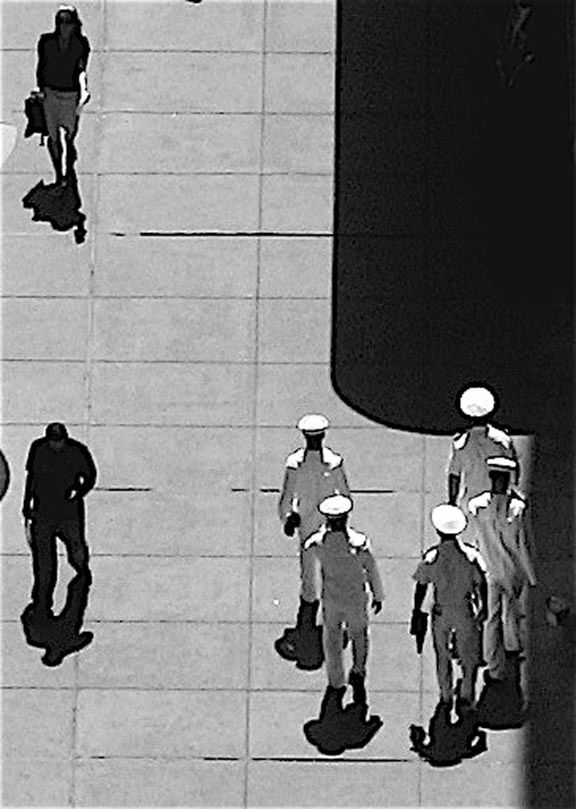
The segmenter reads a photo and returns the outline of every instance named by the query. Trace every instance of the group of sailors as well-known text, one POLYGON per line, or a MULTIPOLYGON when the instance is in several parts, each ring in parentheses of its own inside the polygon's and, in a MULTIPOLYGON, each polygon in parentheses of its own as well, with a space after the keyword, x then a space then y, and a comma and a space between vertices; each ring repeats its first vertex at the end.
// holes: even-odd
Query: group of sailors
MULTIPOLYGON (((496 396, 486 385, 467 388, 458 399, 461 413, 469 420, 466 429, 453 437, 448 465, 448 499, 431 510, 430 519, 440 541, 425 552, 414 573, 415 587, 410 629, 421 652, 429 614, 436 661, 440 706, 445 715, 452 710, 459 716, 473 716, 477 710, 476 687, 478 669, 485 665, 485 683, 495 688, 506 683, 510 666, 518 672, 524 646, 524 602, 527 589, 537 583, 529 552, 525 519, 526 497, 519 486, 521 468, 511 434, 490 422, 496 408, 496 396), (453 662, 458 662, 462 677, 455 683, 453 662)), ((300 601, 295 627, 287 629, 275 645, 279 654, 302 669, 317 669, 325 662, 328 682, 322 705, 321 718, 345 716, 343 702, 348 684, 354 697, 350 706, 362 722, 369 722, 365 682, 369 643, 369 610, 379 613, 384 601, 383 585, 368 537, 347 523, 353 504, 342 456, 323 445, 329 421, 321 414, 304 415, 298 424, 306 445, 288 456, 278 510, 285 535, 298 537, 300 550, 300 601), (343 656, 349 641, 352 648, 352 668, 346 675, 343 656), (316 625, 320 604, 322 609, 322 627, 316 625)))

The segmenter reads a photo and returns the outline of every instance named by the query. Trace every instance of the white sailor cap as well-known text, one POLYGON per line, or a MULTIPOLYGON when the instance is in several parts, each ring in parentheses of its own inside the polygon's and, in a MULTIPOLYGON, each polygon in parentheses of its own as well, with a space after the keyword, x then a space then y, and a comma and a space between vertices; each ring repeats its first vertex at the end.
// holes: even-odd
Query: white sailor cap
POLYGON ((499 457, 491 457, 487 459, 487 464, 490 470, 499 471, 505 471, 510 472, 515 470, 518 465, 516 460, 510 458, 498 456, 499 457))
POLYGON ((305 433, 317 433, 324 432, 329 426, 329 421, 325 416, 318 414, 307 414, 300 419, 297 425, 298 429, 305 433))
POLYGON ((467 522, 466 516, 460 508, 447 504, 442 504, 435 507, 431 513, 431 520, 434 527, 440 532, 446 534, 458 534, 462 532, 466 526, 467 522))
POLYGON ((350 498, 340 495, 333 495, 323 500, 318 507, 321 513, 327 516, 341 516, 347 514, 352 510, 353 506, 352 500, 350 498))
POLYGON ((481 417, 490 414, 495 409, 496 403, 495 397, 491 391, 484 387, 469 387, 461 395, 459 404, 462 412, 466 415, 472 417, 481 417))

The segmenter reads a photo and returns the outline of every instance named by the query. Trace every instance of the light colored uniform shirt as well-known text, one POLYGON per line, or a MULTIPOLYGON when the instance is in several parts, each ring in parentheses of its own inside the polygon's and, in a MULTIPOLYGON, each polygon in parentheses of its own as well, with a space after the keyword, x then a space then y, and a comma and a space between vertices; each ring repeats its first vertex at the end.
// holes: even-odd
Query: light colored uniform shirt
POLYGON ((426 551, 413 576, 418 583, 424 585, 432 584, 434 591, 434 603, 442 608, 442 613, 463 615, 471 611, 471 606, 484 579, 486 566, 480 554, 473 548, 457 540, 445 540, 440 544, 431 548, 426 551))
POLYGON ((329 531, 324 528, 307 539, 304 548, 304 566, 305 576, 317 582, 321 575, 321 596, 323 603, 345 610, 350 609, 365 609, 369 591, 378 602, 384 599, 383 588, 378 569, 366 536, 347 526, 346 531, 329 531))
POLYGON ((299 535, 302 542, 318 530, 325 522, 325 518, 318 510, 319 504, 326 498, 336 494, 350 496, 349 488, 344 469, 343 458, 325 447, 319 452, 310 452, 303 448, 296 451, 288 456, 282 491, 279 501, 278 510, 280 519, 283 523, 292 511, 296 511, 301 517, 299 535))
MULTIPOLYGON (((466 432, 458 434, 453 438, 447 474, 460 476, 460 494, 458 500, 460 504, 466 505, 470 498, 491 489, 490 469, 487 464, 487 459, 491 457, 504 457, 517 461, 517 454, 510 435, 502 429, 488 425, 473 427, 466 432)), ((517 482, 513 473, 511 482, 517 482)))

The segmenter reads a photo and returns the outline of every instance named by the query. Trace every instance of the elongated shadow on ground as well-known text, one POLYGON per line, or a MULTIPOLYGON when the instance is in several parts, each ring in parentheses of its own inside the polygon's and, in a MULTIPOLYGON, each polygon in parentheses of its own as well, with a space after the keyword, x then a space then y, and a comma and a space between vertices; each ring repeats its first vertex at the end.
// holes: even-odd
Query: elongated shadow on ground
POLYGON ((45 184, 43 180, 37 183, 22 199, 23 207, 33 211, 32 217, 33 221, 48 222, 54 230, 61 232, 74 230, 74 237, 77 244, 84 243, 86 236, 86 215, 81 211, 82 205, 78 180, 75 170, 73 169, 68 173, 66 185, 45 184))
POLYGON ((336 689, 328 687, 323 698, 318 719, 310 720, 303 725, 303 732, 308 742, 315 747, 324 755, 335 756, 343 754, 346 750, 361 749, 367 746, 383 725, 381 718, 375 715, 370 715, 366 705, 351 703, 343 708, 342 701, 344 689, 336 689))
POLYGON ((411 749, 419 755, 426 762, 435 767, 449 767, 461 764, 463 760, 477 757, 487 750, 486 732, 479 730, 477 712, 470 712, 460 716, 453 722, 451 716, 451 705, 443 702, 439 701, 430 720, 427 733, 422 726, 410 725, 410 732, 411 749))
POLYGON ((59 615, 55 615, 50 611, 44 613, 34 601, 27 605, 21 616, 22 627, 28 644, 46 650, 41 662, 48 666, 57 666, 69 655, 82 649, 92 641, 94 635, 90 632, 82 632, 81 629, 87 605, 92 578, 89 572, 76 574, 68 583, 66 603, 59 615))

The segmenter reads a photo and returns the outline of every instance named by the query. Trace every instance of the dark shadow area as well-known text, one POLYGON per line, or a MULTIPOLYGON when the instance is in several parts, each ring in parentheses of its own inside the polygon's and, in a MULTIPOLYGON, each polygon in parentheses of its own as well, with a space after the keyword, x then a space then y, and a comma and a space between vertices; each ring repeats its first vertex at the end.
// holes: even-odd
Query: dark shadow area
POLYGON ((511 2, 475 0, 403 2, 399 0, 338 0, 337 37, 335 226, 333 286, 332 378, 335 391, 349 406, 377 422, 414 432, 447 436, 459 428, 454 409, 459 391, 469 382, 486 381, 499 393, 498 421, 516 434, 535 434, 529 500, 533 534, 532 550, 538 585, 529 602, 530 641, 527 656, 527 734, 524 806, 574 807, 575 635, 571 620, 553 627, 546 619, 546 600, 554 596, 574 606, 574 245, 573 6, 566 0, 534 0, 526 27, 527 49, 535 57, 504 81, 498 63, 511 2))
POLYGON ((274 645, 277 652, 284 660, 295 663, 297 669, 310 671, 320 669, 324 662, 324 656, 322 642, 322 626, 315 626, 288 627, 280 638, 276 640, 274 645))
POLYGON ((480 726, 492 730, 501 730, 519 728, 525 723, 527 712, 521 682, 521 666, 523 661, 518 654, 507 654, 506 666, 507 670, 504 679, 500 681, 492 680, 485 672, 485 683, 477 704, 477 718, 480 726))
POLYGON ((60 614, 56 616, 52 611, 43 609, 39 603, 31 602, 22 613, 21 620, 27 643, 32 646, 46 649, 42 661, 45 665, 53 667, 60 665, 66 656, 79 651, 92 641, 94 633, 81 631, 84 616, 87 605, 92 578, 90 571, 73 576, 68 585, 66 603, 60 614))
POLYGON ((439 767, 446 767, 458 765, 465 759, 473 758, 487 751, 486 735, 484 731, 479 730, 477 717, 474 712, 465 713, 459 716, 454 723, 451 718, 451 707, 449 703, 439 701, 430 720, 427 734, 422 726, 410 725, 410 731, 411 749, 432 766, 439 767))
POLYGON ((49 222, 54 230, 62 232, 74 229, 74 237, 77 244, 83 244, 86 238, 86 216, 81 212, 82 204, 76 171, 72 169, 68 172, 66 185, 45 184, 43 180, 36 184, 22 199, 23 207, 33 211, 32 217, 33 221, 49 222))
POLYGON ((325 755, 340 755, 350 749, 360 749, 368 745, 383 724, 379 716, 369 716, 367 705, 353 702, 343 708, 343 699, 346 688, 336 689, 328 686, 323 698, 318 719, 306 722, 302 728, 307 741, 325 755))

